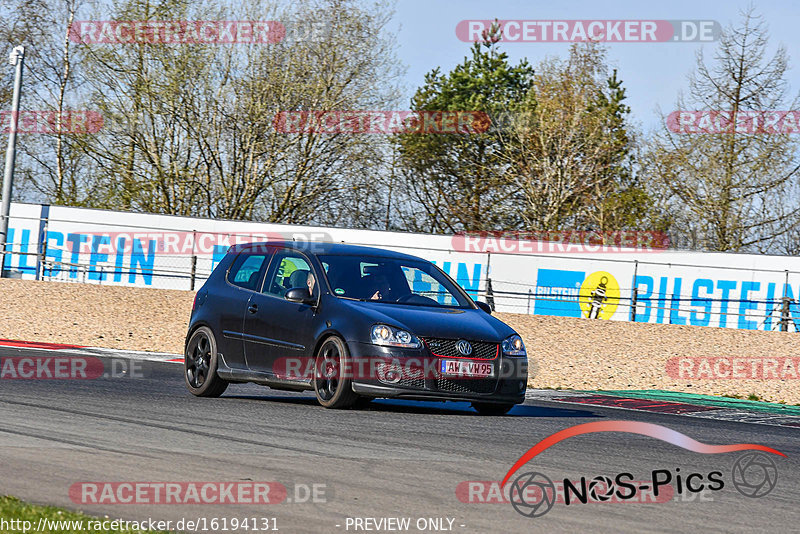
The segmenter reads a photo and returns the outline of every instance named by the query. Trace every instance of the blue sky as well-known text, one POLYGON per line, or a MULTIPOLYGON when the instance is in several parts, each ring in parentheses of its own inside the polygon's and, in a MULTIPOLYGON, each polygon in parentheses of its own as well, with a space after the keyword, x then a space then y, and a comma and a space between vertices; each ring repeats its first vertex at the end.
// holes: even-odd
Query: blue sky
MULTIPOLYGON (((395 20, 395 30, 399 24, 397 56, 408 68, 405 80, 410 95, 422 82, 425 73, 440 65, 445 73, 462 61, 468 53, 470 44, 459 40, 455 33, 457 22, 467 19, 564 20, 572 19, 597 20, 634 19, 655 20, 715 20, 725 26, 740 19, 739 12, 751 4, 746 1, 688 1, 684 0, 664 2, 575 0, 568 2, 543 2, 518 0, 397 0, 395 20)), ((695 52, 703 47, 707 58, 712 57, 715 43, 617 43, 608 45, 608 59, 612 68, 617 68, 626 88, 634 122, 647 129, 658 125, 657 105, 666 113, 673 110, 678 92, 687 87, 686 77, 695 67, 695 52)), ((771 47, 784 44, 790 56, 790 69, 787 75, 791 93, 799 90, 800 36, 797 23, 800 18, 800 3, 789 1, 754 2, 755 9, 769 26, 771 47)), ((569 43, 503 43, 502 47, 514 63, 525 56, 534 65, 547 56, 566 56, 569 43)))

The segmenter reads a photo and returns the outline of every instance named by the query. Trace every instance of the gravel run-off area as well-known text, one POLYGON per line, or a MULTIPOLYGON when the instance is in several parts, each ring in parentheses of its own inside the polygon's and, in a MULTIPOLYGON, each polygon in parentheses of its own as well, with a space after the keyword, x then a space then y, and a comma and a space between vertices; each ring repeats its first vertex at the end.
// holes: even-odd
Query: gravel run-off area
MULTIPOLYGON (((632 323, 584 319, 497 313, 498 317, 517 330, 525 341, 531 363, 530 386, 535 387, 591 390, 658 389, 704 394, 742 396, 756 395, 763 400, 800 405, 800 378, 800 370, 782 367, 789 360, 799 361, 800 334, 794 333, 751 331, 705 327, 632 323), (777 373, 762 379, 709 379, 701 373, 699 377, 682 378, 676 370, 679 359, 694 358, 696 362, 715 362, 715 358, 740 359, 739 371, 751 369, 755 360, 757 365, 776 359, 781 366, 777 373)), ((144 351, 182 353, 194 292, 184 291, 104 286, 86 284, 0 279, 0 339, 48 342, 144 351)))

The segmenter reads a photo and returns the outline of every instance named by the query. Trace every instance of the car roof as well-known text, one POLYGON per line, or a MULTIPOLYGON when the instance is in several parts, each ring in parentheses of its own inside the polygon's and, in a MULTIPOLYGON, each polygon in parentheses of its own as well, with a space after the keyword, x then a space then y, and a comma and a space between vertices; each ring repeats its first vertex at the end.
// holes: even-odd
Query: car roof
POLYGON ((393 251, 372 247, 365 246, 325 242, 285 241, 267 241, 263 242, 256 242, 237 245, 230 250, 240 251, 252 248, 263 247, 281 247, 293 249, 313 255, 338 255, 369 256, 404 260, 427 261, 420 257, 393 251))

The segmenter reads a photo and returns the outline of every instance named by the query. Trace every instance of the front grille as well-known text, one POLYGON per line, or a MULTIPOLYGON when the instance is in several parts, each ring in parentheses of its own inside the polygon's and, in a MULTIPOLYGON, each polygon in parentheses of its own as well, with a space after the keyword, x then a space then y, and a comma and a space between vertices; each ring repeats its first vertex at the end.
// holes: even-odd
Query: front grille
POLYGON ((460 393, 487 394, 494 392, 498 382, 497 378, 477 379, 461 378, 463 379, 448 379, 441 376, 437 378, 437 388, 441 391, 460 393))
MULTIPOLYGON (((465 358, 456 348, 457 340, 453 339, 431 338, 424 338, 423 341, 432 353, 437 356, 446 357, 465 358)), ((469 341, 473 348, 473 353, 466 358, 487 360, 496 359, 499 351, 499 344, 480 341, 469 341)))

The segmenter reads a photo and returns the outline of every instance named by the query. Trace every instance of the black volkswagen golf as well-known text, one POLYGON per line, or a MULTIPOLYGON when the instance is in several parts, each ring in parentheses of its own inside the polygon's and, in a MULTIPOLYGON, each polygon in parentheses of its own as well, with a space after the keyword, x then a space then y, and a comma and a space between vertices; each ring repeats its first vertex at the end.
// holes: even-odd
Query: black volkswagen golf
POLYGON ((479 414, 503 414, 525 399, 528 363, 523 340, 509 326, 491 315, 487 304, 474 301, 461 287, 433 263, 414 256, 367 247, 323 243, 269 242, 233 246, 196 295, 185 347, 185 381, 192 395, 210 397, 222 395, 229 383, 250 382, 286 390, 314 390, 320 404, 329 408, 347 408, 361 399, 385 397, 470 401, 479 414))

